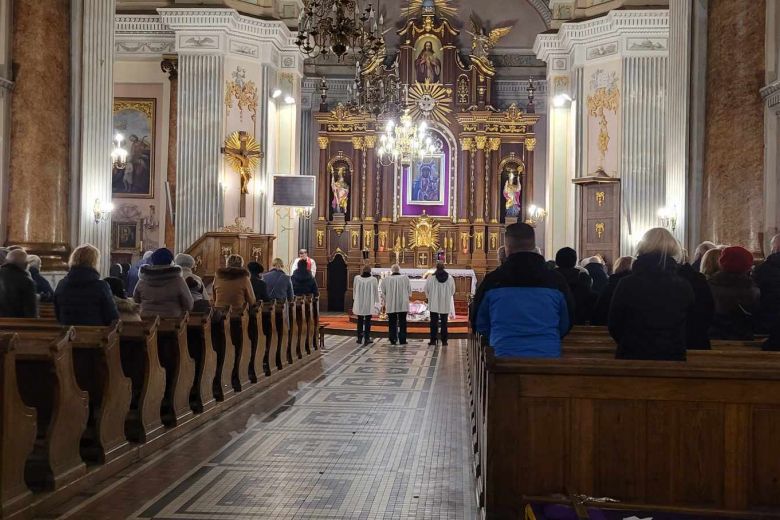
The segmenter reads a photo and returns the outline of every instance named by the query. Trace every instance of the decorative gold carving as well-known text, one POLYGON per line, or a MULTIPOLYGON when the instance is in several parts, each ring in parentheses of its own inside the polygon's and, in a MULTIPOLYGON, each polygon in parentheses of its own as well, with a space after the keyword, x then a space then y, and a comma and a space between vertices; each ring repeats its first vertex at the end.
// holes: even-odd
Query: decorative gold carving
POLYGON ((597 235, 597 238, 601 239, 605 232, 605 226, 604 222, 598 222, 596 223, 595 224, 595 231, 597 235))
POLYGON ((252 233, 254 232, 253 228, 245 225, 244 219, 240 217, 236 217, 232 225, 224 226, 219 230, 223 232, 240 233, 252 233))
POLYGON ((323 230, 317 230, 316 233, 317 246, 321 248, 322 247, 324 247, 324 241, 325 231, 323 230))
POLYGON ((475 233, 475 249, 478 250, 482 250, 484 247, 484 232, 480 231, 479 231, 475 233))
POLYGON ((516 152, 510 152, 508 156, 504 157, 499 164, 497 171, 499 175, 506 170, 509 169, 515 170, 517 174, 522 174, 524 171, 524 165, 521 159, 517 157, 516 152))
POLYGON ((448 116, 453 111, 449 105, 452 95, 452 89, 444 87, 440 84, 436 83, 422 83, 416 82, 409 90, 408 94, 410 106, 409 113, 414 120, 425 119, 431 119, 439 122, 445 125, 449 123, 448 116))
POLYGON ((527 137, 525 140, 525 147, 527 151, 534 151, 536 144, 536 138, 534 137, 527 137))
POLYGON ((237 131, 230 134, 225 141, 224 145, 221 150, 230 166, 240 174, 241 180, 241 194, 248 194, 248 183, 252 178, 254 170, 258 167, 260 160, 264 155, 260 148, 259 144, 254 137, 243 131, 237 131))
POLYGON ((243 113, 246 108, 250 112, 252 121, 256 123, 256 114, 258 102, 258 98, 257 87, 252 80, 246 81, 246 70, 242 67, 238 66, 232 74, 233 79, 226 82, 225 104, 228 115, 233 105, 233 100, 235 97, 240 113, 240 120, 243 120, 243 113))
POLYGON ((616 113, 618 109, 620 94, 617 76, 614 72, 609 73, 599 69, 593 75, 590 83, 592 92, 587 98, 587 107, 589 115, 598 119, 599 128, 598 143, 598 147, 600 154, 600 164, 597 170, 603 171, 606 155, 609 145, 610 139, 605 111, 616 113))
POLYGON ((263 251, 261 247, 252 247, 251 253, 250 255, 254 260, 254 261, 258 262, 260 257, 262 256, 262 251, 263 251))
POLYGON ((354 230, 350 232, 351 240, 351 247, 354 248, 358 248, 359 246, 359 232, 354 230))
POLYGON ((496 250, 498 246, 498 233, 492 231, 489 235, 490 245, 490 249, 492 250, 496 250))
POLYGON ((221 246, 220 248, 220 252, 221 256, 225 258, 226 261, 228 257, 233 254, 233 251, 231 246, 221 246))
MULTIPOLYGON (((421 14, 425 14, 427 12, 424 7, 424 0, 409 0, 408 5, 402 8, 402 16, 405 18, 415 18, 421 14)), ((440 16, 451 17, 457 15, 457 8, 453 7, 448 0, 434 0, 433 3, 436 11, 440 16)))
POLYGON ((464 254, 468 254, 469 250, 469 234, 466 232, 461 232, 460 234, 461 250, 464 254))
POLYGON ((155 100, 133 100, 115 99, 113 103, 113 113, 115 114, 126 109, 143 113, 148 118, 150 122, 154 122, 154 110, 155 100))
POLYGON ((479 150, 484 150, 487 144, 487 136, 483 135, 477 135, 475 138, 476 148, 479 150))
POLYGON ((387 231, 381 231, 378 233, 379 243, 379 247, 380 251, 384 251, 386 249, 387 245, 387 231))
POLYGON ((467 124, 463 124, 463 131, 466 132, 473 132, 477 131, 478 125, 475 123, 465 123, 467 124))
POLYGON ((462 150, 467 151, 474 151, 474 141, 473 139, 469 137, 464 137, 466 138, 461 138, 460 142, 462 150))
POLYGON ((322 136, 317 138, 318 145, 321 150, 327 149, 329 142, 329 138, 325 136, 322 136))
POLYGON ((375 147, 377 140, 377 136, 375 135, 366 135, 364 138, 364 143, 366 148, 371 149, 375 148, 375 147))
POLYGON ((424 210, 423 215, 411 221, 411 228, 409 232, 411 248, 420 247, 430 247, 436 249, 439 244, 439 224, 430 218, 424 210))
POLYGON ((595 200, 598 206, 601 207, 604 205, 605 201, 605 192, 603 191, 599 191, 595 193, 595 200))
POLYGON ((489 145, 488 147, 490 151, 498 151, 500 147, 501 143, 501 138, 499 137, 493 137, 489 138, 489 145))
POLYGON ((470 95, 469 81, 466 75, 462 75, 458 78, 457 85, 457 103, 461 105, 469 105, 470 95))
POLYGON ((471 23, 472 31, 467 31, 472 37, 470 58, 480 72, 489 76, 491 76, 496 72, 489 57, 490 52, 495 46, 501 38, 505 37, 511 30, 512 26, 507 26, 495 28, 489 31, 482 27, 481 21, 472 12, 471 19, 471 23))
POLYGON ((373 244, 374 232, 373 230, 367 229, 368 230, 364 230, 363 237, 364 235, 364 247, 371 249, 372 249, 373 244))
POLYGON ((351 139, 352 145, 355 150, 362 150, 363 148, 363 137, 358 136, 356 137, 352 137, 351 139))

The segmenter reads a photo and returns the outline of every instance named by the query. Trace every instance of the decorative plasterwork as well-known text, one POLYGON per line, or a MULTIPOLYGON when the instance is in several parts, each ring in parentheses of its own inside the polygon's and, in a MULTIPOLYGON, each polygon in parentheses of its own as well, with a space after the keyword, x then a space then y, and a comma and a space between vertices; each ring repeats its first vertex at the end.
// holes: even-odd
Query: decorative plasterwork
POLYGON ((776 108, 780 110, 780 80, 777 80, 764 87, 759 91, 766 104, 768 108, 776 108))
POLYGON ((605 57, 617 54, 618 50, 618 43, 615 41, 603 44, 591 46, 587 48, 586 53, 586 59, 591 60, 605 57))
POLYGON ((550 0, 527 0, 530 5, 533 6, 540 15, 544 21, 547 28, 551 28, 552 17, 552 13, 550 9, 548 4, 550 0))
POLYGON ((115 54, 120 55, 141 57, 160 55, 173 52, 175 48, 175 33, 162 23, 158 15, 115 15, 115 54))
POLYGON ((557 33, 545 33, 537 35, 533 49, 538 58, 549 63, 552 58, 558 58, 562 55, 568 55, 578 61, 582 59, 574 51, 576 47, 592 45, 605 45, 611 40, 619 38, 617 52, 621 51, 621 44, 628 51, 644 52, 663 49, 629 49, 627 43, 632 42, 640 44, 646 40, 656 44, 668 38, 669 24, 669 10, 614 10, 601 17, 580 22, 569 22, 562 24, 557 33))

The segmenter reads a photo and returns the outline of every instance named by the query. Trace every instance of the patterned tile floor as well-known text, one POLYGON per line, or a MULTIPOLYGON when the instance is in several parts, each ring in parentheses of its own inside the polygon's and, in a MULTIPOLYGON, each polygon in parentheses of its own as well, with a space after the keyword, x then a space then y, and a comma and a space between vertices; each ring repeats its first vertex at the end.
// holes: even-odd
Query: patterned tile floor
MULTIPOLYGON (((407 347, 392 346, 384 339, 366 348, 356 346, 351 338, 327 337, 328 352, 310 384, 288 391, 289 400, 270 408, 267 396, 248 401, 247 408, 258 407, 248 418, 244 430, 236 433, 215 453, 180 469, 177 481, 169 483, 164 491, 158 486, 124 516, 139 519, 222 519, 231 518, 318 519, 470 519, 478 517, 473 496, 474 484, 471 471, 468 413, 464 387, 463 344, 458 340, 445 347, 430 347, 423 341, 412 341, 407 347)), ((139 468, 115 485, 135 487, 135 495, 129 491, 92 496, 86 509, 74 503, 62 518, 100 518, 101 512, 112 510, 104 503, 113 499, 138 500, 143 494, 137 492, 150 468, 139 468)), ((165 466, 167 456, 161 456, 156 464, 165 466)), ((178 464, 173 453, 170 464, 178 464)))

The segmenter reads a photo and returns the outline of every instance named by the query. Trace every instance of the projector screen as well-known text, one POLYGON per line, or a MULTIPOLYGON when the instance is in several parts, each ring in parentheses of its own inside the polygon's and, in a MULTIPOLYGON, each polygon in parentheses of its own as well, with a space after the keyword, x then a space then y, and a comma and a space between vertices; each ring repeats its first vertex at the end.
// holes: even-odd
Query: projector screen
POLYGON ((316 198, 316 180, 315 176, 303 175, 273 175, 273 206, 314 207, 316 198))

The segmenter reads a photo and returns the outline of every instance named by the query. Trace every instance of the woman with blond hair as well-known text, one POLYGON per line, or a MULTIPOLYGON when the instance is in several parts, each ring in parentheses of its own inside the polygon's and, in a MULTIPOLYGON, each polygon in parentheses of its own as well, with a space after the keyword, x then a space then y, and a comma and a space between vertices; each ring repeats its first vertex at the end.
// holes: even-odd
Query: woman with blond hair
POLYGON ((705 252, 701 258, 700 267, 700 272, 708 279, 720 271, 719 261, 723 251, 723 247, 716 247, 705 252))
POLYGON ((637 257, 633 264, 632 273, 621 280, 614 292, 608 317, 609 332, 618 344, 616 357, 622 359, 672 360, 686 360, 686 323, 694 303, 694 293, 689 283, 677 274, 679 260, 682 253, 681 246, 668 230, 661 228, 653 228, 645 233, 637 247, 637 257))
POLYGON ((628 256, 617 258, 613 264, 613 273, 608 280, 607 285, 599 296, 591 316, 590 325, 606 325, 610 306, 614 292, 618 284, 622 279, 631 274, 631 267, 635 258, 628 256))
POLYGON ((101 279, 97 269, 100 258, 100 252, 94 246, 88 244, 77 247, 72 253, 69 262, 69 272, 59 283, 55 291, 54 298, 55 315, 60 324, 68 325, 106 326, 119 319, 119 313, 111 290, 108 284, 101 279))

